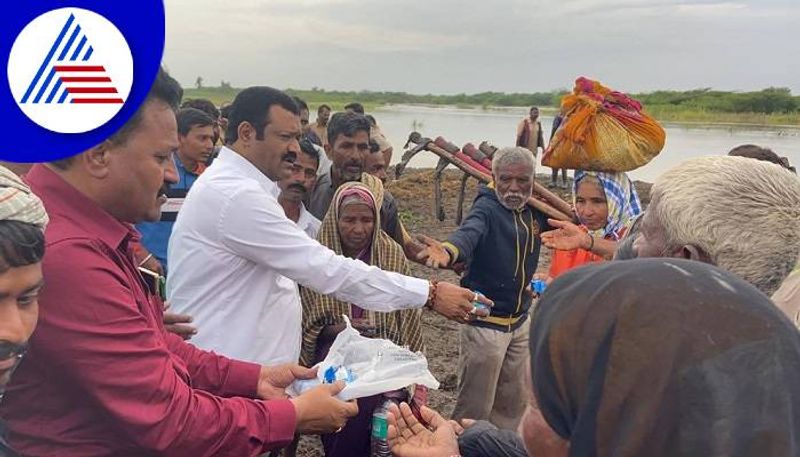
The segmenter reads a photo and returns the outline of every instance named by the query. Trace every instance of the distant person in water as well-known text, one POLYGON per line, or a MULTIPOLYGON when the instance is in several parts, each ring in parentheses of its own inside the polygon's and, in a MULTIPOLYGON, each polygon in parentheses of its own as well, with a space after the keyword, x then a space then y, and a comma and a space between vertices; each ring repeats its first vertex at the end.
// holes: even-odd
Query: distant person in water
MULTIPOLYGON (((565 117, 560 113, 554 117, 553 124, 551 130, 550 142, 552 142, 554 136, 557 130, 563 121, 565 117)), ((549 186, 553 188, 557 187, 558 168, 552 168, 551 182, 550 182, 549 186)), ((561 169, 562 179, 562 184, 563 188, 568 188, 567 181, 567 169, 561 169)))

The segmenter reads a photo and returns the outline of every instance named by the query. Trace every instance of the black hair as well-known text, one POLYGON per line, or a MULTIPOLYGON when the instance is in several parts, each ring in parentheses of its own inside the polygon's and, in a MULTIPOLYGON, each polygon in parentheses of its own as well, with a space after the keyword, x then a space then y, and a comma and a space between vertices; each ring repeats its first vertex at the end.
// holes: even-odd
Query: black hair
POLYGON ((372 153, 376 153, 380 152, 380 146, 376 141, 372 140, 370 140, 369 145, 371 154, 372 153))
POLYGON ((371 126, 377 126, 377 123, 375 119, 372 115, 365 115, 366 119, 370 122, 371 126))
POLYGON ((11 268, 21 267, 34 264, 40 262, 44 256, 45 246, 45 240, 43 230, 36 226, 28 223, 12 220, 0 220, 0 274, 11 268))
POLYGON ((369 135, 371 127, 368 120, 363 115, 353 112, 336 112, 331 118, 327 126, 328 140, 329 144, 333 146, 338 136, 343 135, 350 137, 354 136, 359 131, 365 131, 369 135))
POLYGON ((770 149, 751 144, 744 144, 736 147, 729 151, 728 156, 734 156, 745 157, 768 162, 779 165, 787 169, 791 169, 787 159, 780 156, 770 149))
POLYGON ((295 102, 298 106, 300 110, 300 111, 304 110, 309 112, 309 108, 306 102, 300 98, 296 96, 291 97, 293 98, 295 102))
POLYGON ((324 109, 328 109, 326 110, 330 111, 332 110, 330 106, 326 104, 323 104, 319 106, 317 111, 318 113, 322 111, 324 109))
POLYGON ((231 110, 228 117, 229 121, 225 137, 227 145, 238 141, 238 128, 241 123, 247 122, 253 126, 256 131, 256 139, 264 140, 264 128, 269 122, 268 113, 272 105, 278 105, 294 114, 299 116, 299 109, 296 102, 287 94, 274 88, 263 86, 256 86, 245 89, 238 93, 231 106, 231 110))
POLYGON ((189 108, 194 108, 204 112, 215 120, 220 117, 220 110, 216 107, 214 103, 207 99, 190 99, 183 102, 180 109, 189 108))
POLYGON ((345 110, 351 110, 359 114, 363 115, 365 112, 364 108, 362 104, 357 102, 354 102, 349 104, 344 107, 345 110))
MULTIPOLYGON (((145 108, 150 102, 157 101, 163 102, 176 111, 183 95, 183 90, 178 82, 168 74, 164 68, 160 67, 152 86, 147 96, 142 104, 128 121, 116 132, 107 139, 112 143, 118 145, 124 144, 128 139, 133 131, 139 127, 142 121, 143 112, 145 108)), ((60 169, 67 169, 75 156, 52 162, 54 166, 60 169)))
POLYGON ((319 163, 320 157, 319 153, 312 143, 308 139, 302 138, 299 143, 301 151, 311 157, 315 160, 317 164, 317 168, 319 167, 319 163))
POLYGON ((194 127, 200 127, 213 126, 215 122, 215 119, 205 112, 195 108, 182 108, 177 114, 178 135, 185 137, 194 127))
POLYGON ((144 102, 133 116, 126 123, 121 129, 111 136, 110 140, 117 144, 124 144, 132 131, 139 127, 141 123, 143 110, 147 103, 154 101, 159 101, 166 104, 176 111, 183 95, 183 90, 178 82, 173 78, 161 67, 144 102))
POLYGON ((232 107, 230 103, 225 105, 220 108, 220 116, 223 118, 227 119, 229 118, 232 107))

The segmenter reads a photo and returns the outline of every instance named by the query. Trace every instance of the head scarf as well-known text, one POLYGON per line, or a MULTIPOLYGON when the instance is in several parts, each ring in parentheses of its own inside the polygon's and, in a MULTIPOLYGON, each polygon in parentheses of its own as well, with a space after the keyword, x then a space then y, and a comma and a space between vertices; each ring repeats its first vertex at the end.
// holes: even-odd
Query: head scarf
POLYGON ((622 235, 622 230, 643 211, 636 189, 625 172, 590 172, 577 170, 574 177, 573 190, 573 207, 576 203, 578 184, 587 177, 595 177, 600 183, 606 198, 608 209, 607 225, 602 229, 589 232, 593 235, 603 238, 609 237, 617 241, 622 235))
MULTIPOLYGON (((376 211, 376 203, 373 197, 365 187, 361 186, 349 186, 341 192, 335 195, 333 200, 337 208, 337 222, 345 207, 354 204, 365 204, 376 218, 375 223, 379 223, 379 215, 376 211)), ((375 241, 376 232, 373 228, 373 240, 355 257, 366 262, 370 258, 371 248, 375 241)), ((339 235, 337 227, 337 235, 339 235)), ((341 243, 341 236, 339 240, 341 243)))
POLYGON ((377 208, 381 208, 383 203, 385 191, 382 181, 379 179, 368 173, 364 172, 361 178, 360 183, 367 188, 367 189, 373 196, 377 206, 377 208))
MULTIPOLYGON (((318 241, 338 254, 344 255, 338 228, 339 211, 344 201, 354 197, 360 200, 371 202, 370 206, 375 213, 374 231, 369 256, 364 257, 370 264, 387 271, 392 271, 404 274, 410 273, 403 249, 380 228, 380 210, 383 195, 382 184, 376 178, 380 199, 373 194, 368 186, 360 182, 350 182, 342 184, 335 193, 332 203, 322 222, 318 241)), ((303 330, 303 339, 301 355, 301 363, 309 367, 317 362, 314 358, 319 336, 324 326, 337 324, 343 322, 342 315, 352 316, 350 304, 336 299, 331 295, 324 295, 307 288, 301 288, 301 295, 303 310, 302 326, 303 330)), ((415 352, 423 349, 421 334, 421 310, 414 309, 384 313, 366 311, 367 319, 376 327, 378 337, 390 340, 401 346, 407 346, 415 352)))
POLYGON ((30 224, 38 227, 44 229, 49 220, 44 207, 41 201, 19 177, 5 167, 0 166, 0 220, 11 220, 30 224))
POLYGON ((353 203, 357 203, 366 204, 375 213, 376 203, 374 198, 367 188, 363 186, 349 186, 344 191, 334 196, 334 202, 337 202, 337 211, 341 214, 342 209, 346 206, 353 203))
POLYGON ((570 456, 757 456, 762 457, 798 455, 800 446, 800 337, 794 327, 766 296, 749 284, 714 266, 685 260, 656 258, 604 263, 572 270, 555 281, 544 294, 532 321, 531 357, 534 392, 543 416, 556 433, 570 441, 570 456))

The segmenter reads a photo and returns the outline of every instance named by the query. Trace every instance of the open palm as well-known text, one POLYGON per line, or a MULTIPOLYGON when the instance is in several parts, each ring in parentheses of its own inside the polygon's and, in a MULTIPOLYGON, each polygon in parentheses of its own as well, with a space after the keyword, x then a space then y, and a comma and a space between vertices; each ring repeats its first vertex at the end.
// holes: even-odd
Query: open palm
POLYGON ((588 234, 580 227, 570 222, 550 219, 548 222, 555 229, 541 234, 541 240, 548 248, 569 251, 584 248, 588 239, 588 234))
POLYGON ((388 440, 393 454, 398 457, 448 457, 459 454, 459 450, 455 431, 451 424, 430 408, 423 406, 421 410, 422 419, 429 424, 427 428, 417 420, 407 403, 402 403, 398 406, 392 405, 389 411, 389 419, 388 440))

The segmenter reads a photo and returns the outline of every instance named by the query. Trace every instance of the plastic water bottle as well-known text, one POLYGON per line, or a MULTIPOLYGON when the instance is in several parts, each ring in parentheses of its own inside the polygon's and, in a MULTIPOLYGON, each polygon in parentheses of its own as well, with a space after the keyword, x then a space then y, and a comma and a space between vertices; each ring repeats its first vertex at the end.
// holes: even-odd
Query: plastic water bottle
MULTIPOLYGON (((483 310, 488 311, 489 307, 486 305, 476 300, 476 301, 473 302, 474 307, 475 305, 476 310, 483 310)), ((480 296, 485 296, 483 293, 478 290, 474 290, 472 291, 480 296)))
POLYGON ((536 279, 531 282, 531 287, 534 293, 541 296, 544 291, 546 290, 547 286, 546 282, 542 280, 538 279, 536 279))
POLYGON ((392 457, 392 455, 388 441, 388 413, 390 405, 394 403, 387 398, 383 403, 374 410, 372 418, 371 449, 371 457, 392 457))

